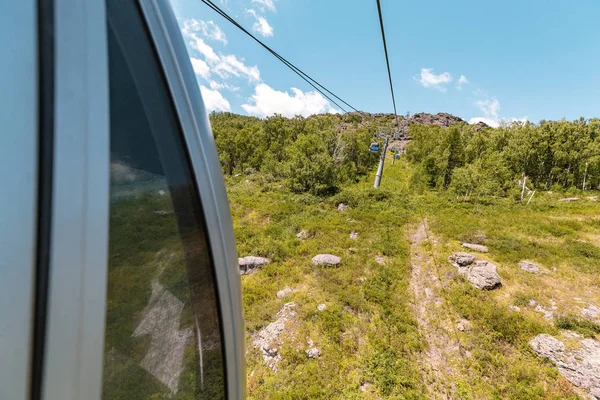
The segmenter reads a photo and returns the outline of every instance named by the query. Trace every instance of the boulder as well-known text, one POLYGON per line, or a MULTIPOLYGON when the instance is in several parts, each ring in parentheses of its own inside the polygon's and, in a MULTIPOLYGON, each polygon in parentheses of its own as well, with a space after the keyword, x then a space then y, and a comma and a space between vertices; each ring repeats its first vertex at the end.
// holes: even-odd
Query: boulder
POLYGON ((468 253, 462 252, 457 252, 450 256, 449 260, 454 266, 458 267, 462 267, 470 265, 474 262, 475 262, 476 258, 474 255, 468 253))
POLYGON ((469 282, 473 286, 478 289, 485 290, 492 290, 501 287, 501 280, 498 274, 496 265, 487 261, 481 260, 477 260, 475 263, 458 269, 459 274, 464 276, 469 282))
POLYGON ((518 266, 523 270, 530 273, 536 274, 540 274, 544 272, 544 268, 537 264, 529 261, 523 260, 518 263, 518 266))
POLYGON ((358 232, 352 231, 350 234, 350 239, 355 240, 359 239, 358 238, 358 232))
POLYGON ((315 266, 316 265, 335 266, 341 262, 341 258, 337 256, 329 254, 318 254, 312 258, 312 262, 315 266))
POLYGON ((476 251, 484 253, 486 253, 488 252, 488 248, 486 246, 477 244, 467 243, 462 243, 462 247, 463 247, 476 251))
POLYGON ((270 263, 270 260, 263 257, 247 256, 242 258, 238 258, 238 262, 240 270, 240 274, 244 275, 245 274, 249 274, 260 268, 265 265, 270 263))
POLYGON ((337 208, 338 211, 345 211, 349 208, 348 207, 346 204, 342 203, 340 203, 337 208))
POLYGON ((326 309, 326 305, 324 304, 319 304, 317 307, 318 311, 324 311, 326 309))
POLYGON ((562 341, 554 337, 547 334, 540 334, 531 340, 529 344, 532 349, 538 356, 546 358, 553 362, 557 367, 560 374, 574 385, 589 392, 592 399, 600 399, 600 342, 592 339, 582 339, 573 349, 568 349, 562 341))

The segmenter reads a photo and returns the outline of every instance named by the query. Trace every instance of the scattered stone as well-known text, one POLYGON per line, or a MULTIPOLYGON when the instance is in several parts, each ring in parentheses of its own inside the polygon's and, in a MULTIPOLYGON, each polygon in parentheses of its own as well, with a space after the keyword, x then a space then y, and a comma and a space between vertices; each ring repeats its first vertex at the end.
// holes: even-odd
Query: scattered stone
POLYGON ((337 256, 329 254, 318 254, 312 258, 312 263, 316 265, 319 265, 334 266, 340 263, 341 262, 341 258, 337 256))
POLYGON ((277 348, 280 334, 284 330, 286 322, 287 322, 296 316, 294 309, 296 305, 292 302, 285 304, 277 314, 277 319, 256 333, 253 337, 253 346, 260 349, 264 361, 273 371, 277 371, 277 364, 282 358, 277 348))
POLYGON ((533 350, 538 356, 546 358, 553 362, 557 366, 559 373, 577 387, 587 390, 593 398, 600 399, 598 395, 600 392, 600 342, 592 339, 583 339, 579 341, 579 345, 577 349, 568 350, 563 342, 552 336, 545 334, 540 334, 530 341, 529 344, 533 350))
POLYGON ((234 175, 234 177, 238 177, 241 176, 241 173, 238 173, 234 175))
POLYGON ((449 261, 456 267, 462 267, 470 265, 474 262, 475 262, 476 258, 475 256, 468 253, 462 252, 458 252, 456 253, 455 253, 449 257, 449 261))
POLYGON ((269 264, 271 261, 263 257, 247 256, 242 258, 238 258, 238 262, 240 269, 240 274, 244 275, 249 274, 255 271, 265 265, 269 264))
POLYGON ((309 233, 303 230, 302 230, 296 234, 296 237, 301 240, 309 238, 309 233))
POLYGON ((457 329, 462 332, 466 331, 470 331, 472 327, 471 322, 465 319, 461 319, 457 324, 457 329))
POLYGON ((590 196, 588 197, 587 198, 587 199, 592 201, 596 201, 598 200, 598 196, 590 196))
POLYGON ((563 198, 558 200, 558 201, 563 202, 568 202, 580 200, 580 198, 578 197, 570 197, 568 198, 563 198))
POLYGON ((487 261, 481 260, 477 260, 474 264, 464 267, 458 269, 459 274, 465 276, 472 286, 478 289, 485 290, 492 290, 501 287, 501 280, 498 274, 496 265, 487 261))
POLYGON ((425 289, 425 294, 427 298, 431 298, 433 295, 433 290, 431 288, 427 287, 425 289))
POLYGON ((355 240, 359 239, 358 238, 358 232, 352 231, 350 234, 350 239, 355 240))
POLYGON ((357 249, 352 247, 348 249, 349 252, 353 254, 355 254, 357 251, 357 249))
POLYGON ((381 265, 384 265, 386 261, 386 258, 382 256, 376 256, 375 258, 375 262, 381 265))
POLYGON ((533 299, 530 299, 528 305, 531 307, 536 307, 538 303, 533 299))
POLYGON ((529 261, 523 260, 518 263, 519 267, 523 270, 530 273, 536 274, 540 274, 546 272, 544 268, 537 264, 529 261))
POLYGON ((339 203, 341 204, 338 204, 337 210, 340 211, 345 211, 349 208, 348 207, 346 204, 342 203, 339 203))
POLYGON ((285 287, 285 288, 277 292, 277 298, 283 298, 290 294, 291 294, 297 291, 296 289, 285 287))
POLYGON ((158 193, 159 195, 164 196, 166 192, 163 190, 159 190, 158 193))
POLYGON ((513 305, 509 305, 508 308, 514 311, 519 312, 521 311, 521 308, 519 306, 513 305))
POLYGON ((462 246, 469 249, 480 252, 485 253, 489 252, 488 251, 488 249, 486 246, 477 244, 467 243, 462 243, 462 246))
POLYGON ((309 340, 308 343, 310 347, 306 350, 305 351, 309 358, 316 358, 320 356, 321 354, 320 350, 318 348, 314 347, 314 344, 312 340, 309 340))
POLYGON ((370 390, 371 384, 367 382, 363 382, 360 386, 360 390, 363 392, 368 392, 370 390))
POLYGON ((360 283, 364 283, 365 282, 367 278, 366 277, 362 277, 362 276, 358 278, 358 280, 360 283))
POLYGON ((319 304, 317 307, 318 311, 324 311, 326 309, 326 305, 324 304, 319 304))
POLYGON ((581 315, 586 318, 591 319, 596 319, 600 318, 600 308, 592 304, 589 304, 588 307, 584 308, 580 308, 581 315))

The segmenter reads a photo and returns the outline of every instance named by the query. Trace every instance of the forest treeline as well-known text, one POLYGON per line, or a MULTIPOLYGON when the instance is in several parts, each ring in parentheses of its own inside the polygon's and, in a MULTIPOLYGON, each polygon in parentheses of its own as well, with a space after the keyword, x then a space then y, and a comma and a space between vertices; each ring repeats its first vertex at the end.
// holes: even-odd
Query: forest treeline
MULTIPOLYGON (((263 120, 258 118, 238 115, 231 113, 212 113, 210 117, 219 157, 225 174, 261 172, 266 178, 274 180, 283 179, 291 190, 297 192, 309 192, 320 195, 332 193, 342 184, 354 181, 361 175, 366 174, 378 160, 378 156, 368 151, 374 133, 366 128, 342 129, 340 123, 349 119, 339 115, 322 115, 306 118, 301 117, 289 118, 274 116, 263 120)), ((358 122, 353 119, 349 122, 356 124, 358 122)))
MULTIPOLYGON (((573 121, 542 121, 538 124, 530 123, 515 123, 498 128, 484 127, 460 123, 447 128, 434 125, 411 124, 409 134, 413 139, 407 147, 407 158, 413 165, 412 183, 414 188, 448 190, 466 198, 509 195, 511 191, 519 192, 517 182, 525 174, 529 188, 543 190, 582 189, 585 181, 585 189, 598 189, 600 185, 600 119, 581 119, 573 121)), ((283 180, 292 191, 323 195, 335 192, 340 185, 354 181, 374 168, 378 161, 378 154, 370 153, 368 148, 378 127, 377 123, 368 124, 356 113, 344 115, 323 115, 289 118, 278 116, 262 119, 230 113, 212 113, 210 118, 224 174, 260 172, 266 179, 283 180)), ((393 119, 384 119, 379 122, 386 127, 393 119)))
POLYGON ((480 128, 470 125, 456 125, 446 129, 435 126, 412 126, 410 132, 414 140, 407 146, 407 156, 414 165, 413 184, 439 189, 449 189, 466 198, 493 195, 501 196, 520 191, 517 182, 525 174, 528 188, 542 190, 559 190, 573 188, 583 189, 584 181, 586 189, 598 189, 600 182, 600 119, 587 120, 582 118, 574 121, 542 121, 538 124, 517 122, 500 128, 480 128))

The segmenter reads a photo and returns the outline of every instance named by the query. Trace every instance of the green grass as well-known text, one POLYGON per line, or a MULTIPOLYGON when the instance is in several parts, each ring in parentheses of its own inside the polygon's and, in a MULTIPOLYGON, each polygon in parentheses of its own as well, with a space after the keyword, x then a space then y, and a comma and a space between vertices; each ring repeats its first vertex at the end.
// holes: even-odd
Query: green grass
MULTIPOLYGON (((509 199, 489 199, 479 202, 459 202, 445 194, 432 191, 412 192, 409 187, 410 165, 402 160, 393 166, 387 164, 380 190, 372 189, 372 175, 330 197, 292 194, 279 182, 266 182, 257 175, 228 178, 227 183, 232 210, 239 255, 263 255, 274 261, 255 274, 242 277, 247 339, 248 395, 250 399, 329 398, 333 399, 372 398, 428 398, 419 363, 426 346, 410 306, 412 295, 408 286, 411 271, 407 232, 425 217, 429 219, 431 234, 441 243, 433 250, 440 266, 439 272, 446 289, 443 294, 445 313, 470 320, 474 328, 467 334, 459 334, 462 350, 458 376, 452 377, 457 398, 481 398, 552 399, 577 398, 570 385, 552 368, 530 351, 527 342, 540 333, 558 334, 566 325, 560 321, 555 325, 528 306, 530 298, 549 308, 550 300, 557 299, 560 313, 578 310, 574 299, 582 289, 600 285, 600 266, 599 247, 584 236, 598 234, 600 225, 595 217, 600 210, 596 202, 557 203, 557 195, 538 194, 527 208, 509 199), (498 265, 505 286, 495 292, 479 292, 463 282, 444 261, 464 241, 486 244, 491 252, 482 256, 498 265), (252 334, 273 321, 284 303, 294 300, 300 311, 289 331, 283 334, 282 360, 276 373, 265 366, 258 351, 252 348, 252 334), (341 265, 334 268, 313 267, 310 260, 317 253, 330 253, 342 257, 341 265), (543 275, 532 275, 520 270, 516 263, 524 259, 539 262, 552 273, 543 275), (310 359, 303 353, 309 338, 322 350, 322 357, 310 359), (285 287, 295 288, 297 292, 279 300, 275 294, 285 287), (301 229, 310 233, 309 239, 299 240, 295 236, 301 229), (336 211, 340 201, 351 207, 345 212, 336 211), (521 313, 509 310, 510 303, 523 307, 521 313), (378 255, 386 258, 384 266, 374 262, 378 255), (360 233, 356 242, 348 237, 351 231, 360 233), (315 307, 322 302, 328 309, 320 312, 315 307), (365 393, 359 387, 369 384, 365 393)), ((570 321, 571 329, 597 334, 589 325, 570 321)), ((592 294, 588 301, 600 302, 592 294)))

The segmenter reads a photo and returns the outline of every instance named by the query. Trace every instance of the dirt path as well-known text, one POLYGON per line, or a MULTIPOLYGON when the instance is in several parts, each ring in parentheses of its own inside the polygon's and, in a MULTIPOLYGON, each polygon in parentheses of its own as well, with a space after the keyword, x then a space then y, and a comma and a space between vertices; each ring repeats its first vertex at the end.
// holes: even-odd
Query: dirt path
POLYGON ((434 259, 427 247, 428 235, 427 221, 423 221, 411 235, 411 248, 410 252, 412 268, 410 283, 414 301, 412 307, 422 335, 427 344, 426 349, 420 356, 419 364, 424 381, 428 391, 429 398, 436 399, 453 399, 456 388, 454 383, 459 372, 457 364, 461 360, 460 349, 455 330, 459 318, 454 316, 445 309, 441 293, 442 289, 434 259))

